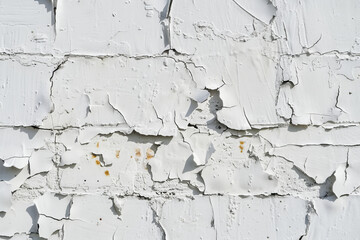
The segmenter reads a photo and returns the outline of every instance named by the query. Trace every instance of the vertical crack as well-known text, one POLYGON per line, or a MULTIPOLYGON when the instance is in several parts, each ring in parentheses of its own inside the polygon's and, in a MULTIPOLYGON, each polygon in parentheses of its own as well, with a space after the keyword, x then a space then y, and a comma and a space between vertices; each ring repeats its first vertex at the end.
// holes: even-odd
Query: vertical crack
POLYGON ((57 34, 56 27, 56 18, 57 4, 57 0, 51 0, 52 2, 52 17, 53 19, 52 24, 54 29, 55 39, 56 37, 56 32, 57 34))
POLYGON ((244 108, 243 109, 244 116, 250 128, 252 128, 251 124, 247 116, 244 108))
POLYGON ((218 238, 218 234, 217 229, 215 225, 215 213, 213 204, 212 199, 213 198, 209 197, 210 204, 212 209, 212 212, 213 216, 211 222, 211 228, 212 226, 215 230, 215 234, 216 238, 215 239, 217 240, 218 238))
POLYGON ((349 166, 349 149, 351 148, 348 148, 347 153, 347 157, 346 164, 344 172, 345 172, 345 181, 347 181, 348 173, 347 175, 347 170, 349 166))
POLYGON ((53 99, 53 86, 54 84, 53 79, 55 74, 68 60, 68 58, 64 58, 57 66, 52 72, 52 73, 49 80, 50 82, 50 96, 51 106, 52 104, 51 109, 49 113, 51 120, 52 130, 54 130, 54 125, 52 115, 51 113, 53 113, 55 109, 55 105, 53 99))
POLYGON ((52 102, 52 110, 49 112, 51 113, 53 112, 55 108, 53 100, 53 83, 54 85, 53 79, 55 74, 68 60, 68 58, 64 58, 52 72, 52 73, 49 80, 50 80, 50 98, 52 102))
POLYGON ((167 238, 166 232, 164 227, 161 224, 159 219, 160 217, 155 210, 151 207, 151 208, 153 212, 153 222, 154 222, 156 226, 158 226, 160 230, 161 230, 163 234, 162 236, 162 240, 166 240, 167 238))
POLYGON ((169 3, 168 3, 166 12, 165 17, 161 22, 161 23, 163 26, 164 41, 165 47, 168 46, 168 49, 172 49, 171 38, 171 18, 170 14, 172 6, 173 0, 169 0, 169 3))
POLYGON ((311 214, 317 214, 316 211, 315 207, 313 203, 313 202, 310 201, 307 206, 307 212, 305 218, 305 233, 301 236, 300 236, 299 240, 306 239, 303 237, 307 237, 309 230, 311 222, 310 220, 311 218, 311 214))
POLYGON ((340 107, 338 105, 339 101, 340 89, 340 85, 339 85, 336 98, 335 107, 336 108, 340 110, 341 112, 345 112, 346 113, 346 111, 345 111, 340 107))

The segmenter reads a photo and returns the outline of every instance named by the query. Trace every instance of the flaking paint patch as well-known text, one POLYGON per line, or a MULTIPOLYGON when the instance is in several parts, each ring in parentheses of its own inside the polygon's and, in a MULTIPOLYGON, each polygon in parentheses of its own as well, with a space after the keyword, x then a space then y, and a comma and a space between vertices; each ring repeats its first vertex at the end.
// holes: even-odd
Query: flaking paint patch
POLYGON ((87 125, 98 126, 108 125, 115 126, 122 125, 124 129, 130 128, 144 135, 158 135, 171 136, 176 134, 177 126, 185 126, 191 113, 192 95, 202 89, 197 89, 188 72, 184 63, 178 62, 171 58, 162 57, 136 60, 131 58, 117 57, 104 59, 96 58, 77 58, 69 59, 60 70, 55 73, 53 80, 53 101, 57 106, 46 124, 60 128, 64 126, 82 127, 87 125), (78 106, 73 106, 73 102, 77 102, 78 106), (166 101, 166 105, 161 104, 166 101))

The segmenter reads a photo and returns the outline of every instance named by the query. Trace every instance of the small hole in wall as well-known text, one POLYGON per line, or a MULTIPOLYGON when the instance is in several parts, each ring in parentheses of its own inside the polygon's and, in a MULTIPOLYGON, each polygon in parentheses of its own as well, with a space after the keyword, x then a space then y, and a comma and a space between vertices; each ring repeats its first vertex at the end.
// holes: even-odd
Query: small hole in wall
POLYGON ((102 221, 102 218, 98 219, 101 221, 102 221))
POLYGON ((353 92, 349 92, 349 95, 353 94, 351 93, 353 92))
POLYGON ((85 182, 86 182, 86 179, 82 180, 85 182))

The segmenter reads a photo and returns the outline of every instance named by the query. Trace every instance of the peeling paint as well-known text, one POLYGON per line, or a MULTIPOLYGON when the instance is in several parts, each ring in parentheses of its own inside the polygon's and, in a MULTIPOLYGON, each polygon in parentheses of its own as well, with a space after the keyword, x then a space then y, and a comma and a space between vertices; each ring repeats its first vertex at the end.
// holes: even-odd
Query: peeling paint
POLYGON ((87 0, 48 0, 0 1, 0 239, 24 240, 117 239, 356 239, 360 232, 353 224, 357 222, 360 188, 360 112, 357 107, 360 100, 360 32, 359 3, 354 0, 346 2, 329 1, 249 0, 187 0, 87 0))

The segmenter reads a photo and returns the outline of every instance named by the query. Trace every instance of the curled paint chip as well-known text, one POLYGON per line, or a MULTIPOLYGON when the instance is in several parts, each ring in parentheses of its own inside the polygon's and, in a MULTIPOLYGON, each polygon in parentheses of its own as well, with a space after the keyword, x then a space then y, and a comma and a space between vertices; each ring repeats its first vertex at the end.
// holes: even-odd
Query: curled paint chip
POLYGON ((167 179, 171 179, 178 178, 182 179, 185 174, 186 164, 189 161, 191 161, 192 153, 190 146, 182 140, 181 135, 175 137, 167 144, 160 145, 157 150, 155 157, 150 159, 148 164, 149 164, 151 168, 152 178, 155 181, 166 181, 167 179))
POLYGON ((0 235, 3 236, 9 237, 13 236, 17 233, 29 233, 37 231, 37 226, 36 222, 37 222, 39 216, 34 205, 31 201, 19 200, 13 202, 11 209, 4 216, 0 218, 0 235), (20 224, 13 224, 18 223, 20 224))

